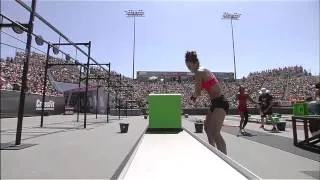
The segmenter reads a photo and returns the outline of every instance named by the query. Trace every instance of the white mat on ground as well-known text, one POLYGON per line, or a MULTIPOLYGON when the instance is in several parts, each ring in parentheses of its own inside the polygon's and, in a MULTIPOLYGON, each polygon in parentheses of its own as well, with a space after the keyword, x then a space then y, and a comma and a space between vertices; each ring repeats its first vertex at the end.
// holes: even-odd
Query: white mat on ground
POLYGON ((236 170, 191 136, 187 132, 183 131, 177 134, 145 134, 138 148, 126 173, 123 178, 124 179, 167 179, 222 179, 247 179, 236 170))

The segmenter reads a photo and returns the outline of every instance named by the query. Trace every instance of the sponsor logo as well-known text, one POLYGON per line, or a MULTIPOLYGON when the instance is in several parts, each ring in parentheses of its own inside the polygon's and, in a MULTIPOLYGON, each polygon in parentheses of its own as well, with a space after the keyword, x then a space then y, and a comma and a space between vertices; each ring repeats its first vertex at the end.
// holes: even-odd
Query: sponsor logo
MULTIPOLYGON (((55 104, 54 106, 55 102, 51 100, 49 101, 44 103, 44 110, 54 110, 55 104)), ((38 98, 36 101, 36 110, 42 110, 42 100, 41 102, 38 98)))

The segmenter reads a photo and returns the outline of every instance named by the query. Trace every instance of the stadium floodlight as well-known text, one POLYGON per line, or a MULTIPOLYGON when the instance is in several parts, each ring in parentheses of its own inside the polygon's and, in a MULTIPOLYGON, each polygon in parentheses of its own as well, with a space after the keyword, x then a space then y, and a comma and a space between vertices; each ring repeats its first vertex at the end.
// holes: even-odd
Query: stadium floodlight
POLYGON ((137 10, 139 11, 135 10, 127 10, 129 11, 125 11, 125 12, 128 18, 129 17, 144 17, 144 13, 143 10, 137 10))
POLYGON ((125 12, 128 18, 129 17, 133 17, 134 19, 134 28, 133 26, 134 30, 133 30, 134 32, 133 47, 133 66, 132 79, 134 79, 134 75, 135 59, 135 18, 138 17, 144 17, 144 11, 140 9, 141 10, 131 10, 125 11, 125 12))
POLYGON ((228 19, 239 20, 241 14, 237 13, 232 14, 225 12, 223 15, 223 19, 228 19))
POLYGON ((234 65, 234 77, 235 81, 237 77, 236 74, 236 60, 235 55, 234 40, 233 25, 232 20, 239 20, 241 14, 237 13, 233 13, 233 14, 226 12, 224 12, 222 19, 230 19, 231 21, 232 38, 233 49, 234 65))

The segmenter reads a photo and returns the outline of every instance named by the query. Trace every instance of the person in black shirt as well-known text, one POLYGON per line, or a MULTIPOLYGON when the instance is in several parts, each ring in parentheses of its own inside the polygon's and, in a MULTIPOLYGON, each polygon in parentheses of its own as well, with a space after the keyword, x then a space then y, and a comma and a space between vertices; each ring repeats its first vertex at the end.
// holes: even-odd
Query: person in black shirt
MULTIPOLYGON (((317 84, 313 86, 315 88, 313 89, 315 92, 315 96, 314 98, 312 97, 307 98, 306 101, 308 105, 308 109, 309 115, 320 115, 320 82, 317 83, 317 84)), ((312 135, 313 136, 320 134, 320 121, 318 120, 309 120, 309 128, 312 135)))
MULTIPOLYGON (((269 90, 265 89, 267 88, 263 88, 258 92, 260 93, 259 100, 260 108, 261 120, 261 124, 260 128, 264 128, 264 122, 267 117, 267 115, 270 120, 272 113, 273 99, 272 95, 269 94, 269 90)), ((277 133, 277 127, 274 122, 272 131, 276 131, 277 133)))

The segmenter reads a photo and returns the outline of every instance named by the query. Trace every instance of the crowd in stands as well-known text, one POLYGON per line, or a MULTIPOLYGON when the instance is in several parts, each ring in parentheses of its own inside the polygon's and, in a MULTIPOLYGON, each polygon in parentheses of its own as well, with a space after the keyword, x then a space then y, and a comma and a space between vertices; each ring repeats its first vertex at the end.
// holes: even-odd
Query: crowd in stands
MULTIPOLYGON (((21 80, 23 68, 23 61, 25 57, 24 53, 18 52, 14 58, 1 59, 1 80, 0 85, 1 89, 10 90, 20 90, 21 86, 21 80)), ((29 64, 28 72, 27 79, 28 77, 27 86, 27 92, 37 94, 42 94, 43 85, 44 67, 44 58, 40 54, 32 53, 30 57, 29 64)), ((63 94, 55 90, 49 80, 47 86, 47 90, 46 95, 50 95, 55 96, 63 94)))
MULTIPOLYGON (((291 101, 304 100, 305 98, 314 96, 313 85, 319 81, 319 77, 313 76, 300 66, 294 66, 292 67, 287 67, 267 70, 251 73, 248 76, 233 82, 221 80, 221 86, 225 96, 229 101, 232 108, 237 106, 236 96, 239 85, 244 86, 255 101, 259 95, 259 90, 263 87, 269 89, 276 101, 291 101)), ((181 82, 173 81, 165 81, 157 79, 152 81, 140 81, 125 77, 114 71, 111 71, 110 84, 109 92, 117 97, 120 102, 125 102, 125 100, 136 100, 140 106, 145 106, 147 99, 149 93, 182 93, 183 107, 187 108, 198 107, 207 107, 211 101, 205 95, 201 96, 197 102, 193 103, 190 98, 194 90, 193 81, 189 80, 181 82)), ((20 90, 21 78, 23 66, 23 61, 25 57, 24 52, 17 52, 14 58, 1 59, 1 73, 0 86, 2 90, 20 90)), ((78 84, 81 71, 81 77, 85 77, 85 69, 80 66, 60 65, 58 66, 51 66, 48 71, 48 81, 46 91, 46 95, 60 96, 64 93, 56 91, 51 82, 54 81, 78 84)), ((32 53, 29 61, 28 82, 28 93, 42 94, 45 64, 46 55, 32 53)), ((98 66, 92 66, 89 70, 89 77, 97 77, 101 79, 89 79, 90 86, 99 85, 107 86, 108 71, 102 69, 98 66)), ((69 64, 73 62, 62 59, 50 57, 49 64, 69 64)), ((249 106, 256 106, 250 103, 249 106)), ((80 82, 84 84, 85 80, 80 82)), ((117 99, 113 99, 114 103, 117 99)))

